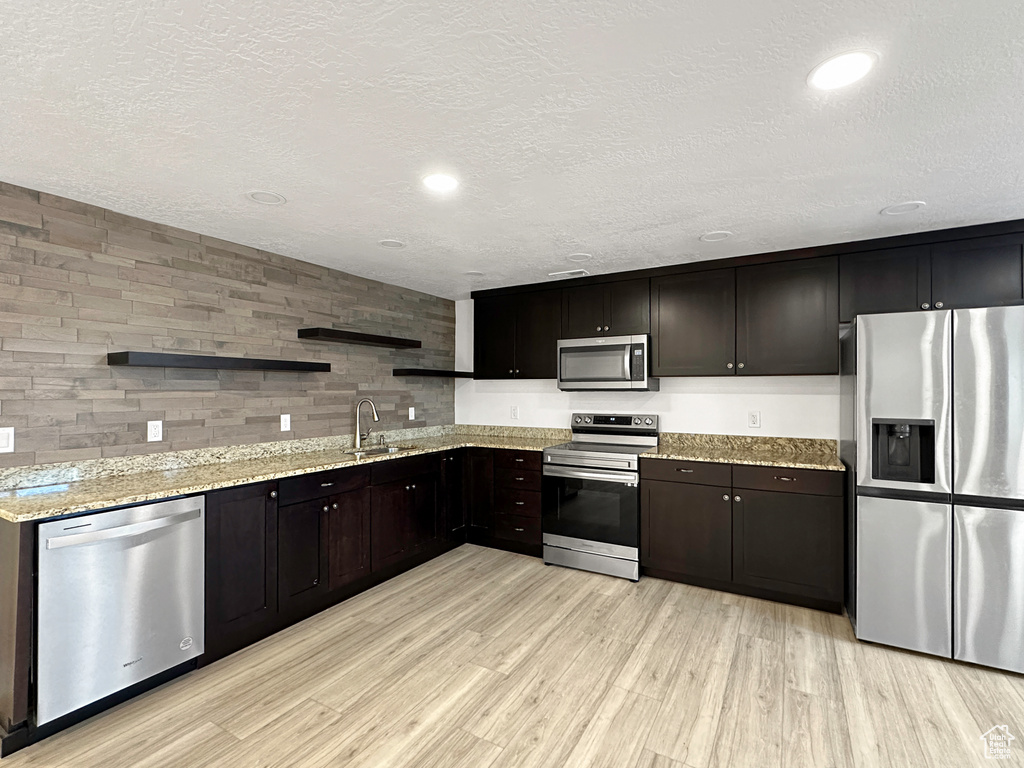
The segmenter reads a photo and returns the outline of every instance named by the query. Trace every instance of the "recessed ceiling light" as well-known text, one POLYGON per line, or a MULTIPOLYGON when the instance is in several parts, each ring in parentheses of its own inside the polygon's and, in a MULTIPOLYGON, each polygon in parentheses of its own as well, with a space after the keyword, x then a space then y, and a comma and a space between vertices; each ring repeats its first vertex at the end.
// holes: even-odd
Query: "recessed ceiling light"
POLYGON ((483 276, 484 273, 477 271, 473 270, 475 271, 468 271, 463 273, 464 275, 474 277, 483 276))
POLYGON ((439 173, 426 176, 422 180, 424 185, 430 190, 434 192, 443 193, 454 191, 459 185, 458 180, 453 176, 446 174, 439 173))
POLYGON ((728 231, 712 231, 703 234, 698 238, 704 242, 717 242, 725 240, 733 234, 728 231))
POLYGON ((927 205, 924 201, 910 201, 902 203, 884 207, 879 214, 888 215, 900 215, 916 211, 927 205))
POLYGON ((567 257, 569 261, 579 263, 590 261, 594 257, 588 253, 573 253, 567 257))
POLYGON ((383 239, 377 242, 382 247, 395 249, 404 248, 406 244, 402 241, 395 239, 383 239))
POLYGON ((877 61, 878 55, 871 51, 861 50, 846 52, 832 57, 817 65, 808 76, 807 81, 810 86, 822 90, 833 90, 849 85, 865 77, 877 61))
POLYGON ((257 203, 268 205, 280 205, 287 202, 285 197, 277 193, 261 190, 254 190, 246 193, 246 197, 250 200, 257 203))

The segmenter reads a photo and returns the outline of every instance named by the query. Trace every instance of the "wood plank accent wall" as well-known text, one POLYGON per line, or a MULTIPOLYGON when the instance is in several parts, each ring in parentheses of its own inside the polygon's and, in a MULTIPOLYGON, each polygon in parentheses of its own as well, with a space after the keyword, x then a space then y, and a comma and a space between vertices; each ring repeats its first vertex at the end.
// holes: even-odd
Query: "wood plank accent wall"
POLYGON ((0 182, 0 427, 15 427, 15 452, 0 454, 2 467, 350 433, 354 430, 353 406, 359 397, 372 396, 381 412, 381 429, 451 424, 455 415, 453 380, 391 377, 394 367, 454 367, 455 302, 24 188, 0 182), (124 350, 198 353, 331 362, 332 373, 298 373, 118 368, 106 366, 106 352, 124 350), (298 327, 335 327, 423 340, 421 350, 400 350, 297 340, 298 327), (164 443, 146 442, 146 421, 164 420, 164 443), (291 413, 292 432, 280 432, 279 414, 291 413), (407 408, 414 405, 418 419, 409 422, 407 408))

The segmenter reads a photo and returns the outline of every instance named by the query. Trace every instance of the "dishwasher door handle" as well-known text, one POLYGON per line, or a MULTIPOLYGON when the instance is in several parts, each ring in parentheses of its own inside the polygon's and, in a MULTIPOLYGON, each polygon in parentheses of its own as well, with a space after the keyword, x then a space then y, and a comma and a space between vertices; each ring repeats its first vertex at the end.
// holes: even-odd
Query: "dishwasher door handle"
POLYGON ((127 538, 163 528, 173 526, 199 518, 202 514, 202 508, 197 508, 168 516, 108 529, 72 534, 64 536, 47 538, 46 543, 46 549, 51 550, 77 546, 102 541, 127 538))

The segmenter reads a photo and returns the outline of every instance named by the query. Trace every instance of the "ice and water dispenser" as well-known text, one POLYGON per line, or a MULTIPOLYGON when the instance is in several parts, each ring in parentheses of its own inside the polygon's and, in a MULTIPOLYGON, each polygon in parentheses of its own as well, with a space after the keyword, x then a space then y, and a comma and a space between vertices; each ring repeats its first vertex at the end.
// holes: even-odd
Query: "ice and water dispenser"
POLYGON ((935 480, 935 420, 889 420, 873 419, 873 460, 872 475, 873 479, 932 484, 935 480))

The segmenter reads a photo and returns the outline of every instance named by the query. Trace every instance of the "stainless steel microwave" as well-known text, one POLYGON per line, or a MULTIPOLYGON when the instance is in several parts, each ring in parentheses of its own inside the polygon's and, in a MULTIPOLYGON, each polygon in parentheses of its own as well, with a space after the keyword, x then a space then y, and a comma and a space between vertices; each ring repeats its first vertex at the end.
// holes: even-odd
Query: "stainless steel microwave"
POLYGON ((658 380, 649 377, 649 338, 645 335, 632 335, 560 340, 557 344, 558 366, 558 387, 562 390, 617 390, 650 391, 658 389, 658 380))

